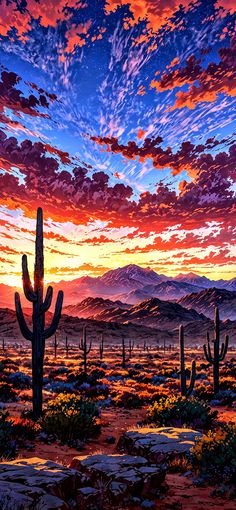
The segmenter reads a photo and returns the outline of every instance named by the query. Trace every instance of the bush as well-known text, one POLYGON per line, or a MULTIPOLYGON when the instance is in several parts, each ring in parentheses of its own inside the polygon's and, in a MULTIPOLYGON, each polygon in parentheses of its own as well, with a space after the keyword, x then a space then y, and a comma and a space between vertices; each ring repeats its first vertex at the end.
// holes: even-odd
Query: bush
POLYGON ((31 387, 31 377, 24 373, 20 371, 18 371, 9 375, 9 382, 16 388, 23 390, 23 389, 27 389, 31 387))
POLYGON ((28 418, 15 417, 11 419, 13 425, 12 430, 13 438, 19 443, 24 445, 26 441, 33 440, 34 440, 38 433, 40 432, 41 428, 39 424, 28 418))
POLYGON ((153 422, 159 426, 190 427, 196 429, 209 429, 213 424, 214 420, 217 416, 217 411, 211 411, 211 408, 206 403, 194 398, 187 399, 186 397, 174 396, 166 399, 162 399, 158 402, 155 402, 147 411, 147 422, 153 422))
POLYGON ((14 441, 13 440, 13 425, 12 421, 8 419, 9 417, 9 413, 0 411, 0 459, 11 459, 15 457, 16 446, 14 441))
POLYGON ((214 399, 214 394, 213 387, 209 385, 210 386, 206 386, 206 384, 201 384, 197 385, 194 391, 194 395, 201 400, 208 401, 210 401, 214 399))
POLYGON ((13 389, 12 385, 11 385, 6 382, 0 382, 0 401, 2 402, 15 401, 17 398, 17 392, 13 389))
POLYGON ((74 440, 87 438, 96 435, 100 430, 100 426, 97 419, 99 415, 98 408, 92 401, 73 394, 59 394, 55 399, 48 402, 48 406, 42 422, 42 427, 46 433, 54 435, 64 442, 69 442, 74 440))
POLYGON ((236 425, 225 425, 223 428, 219 429, 215 432, 210 431, 200 439, 192 449, 191 454, 191 460, 194 470, 202 477, 211 484, 215 485, 219 485, 223 484, 232 487, 235 494, 236 494, 236 425))
POLYGON ((144 404, 144 400, 139 394, 128 391, 124 391, 115 395, 115 396, 112 400, 113 404, 119 407, 122 407, 130 409, 134 408, 134 409, 142 407, 144 404))

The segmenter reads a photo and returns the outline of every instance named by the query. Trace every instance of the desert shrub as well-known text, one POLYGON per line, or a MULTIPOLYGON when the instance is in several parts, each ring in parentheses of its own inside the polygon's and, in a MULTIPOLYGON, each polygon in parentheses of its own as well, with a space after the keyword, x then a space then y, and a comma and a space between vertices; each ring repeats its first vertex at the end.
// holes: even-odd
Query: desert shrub
POLYGON ((41 428, 39 424, 28 418, 15 417, 13 418, 12 419, 12 434, 14 439, 19 443, 19 442, 24 444, 25 442, 26 441, 35 439, 36 435, 40 432, 41 428))
POLYGON ((110 389, 109 391, 109 386, 105 384, 97 384, 93 386, 92 386, 88 383, 84 383, 79 387, 79 391, 88 398, 93 398, 102 397, 107 398, 109 395, 110 389))
POLYGON ((221 380, 221 389, 224 390, 229 390, 236 391, 236 387, 235 378, 234 379, 231 375, 229 378, 229 376, 225 378, 223 377, 221 380))
POLYGON ((63 376, 68 373, 68 368, 64 366, 61 366, 49 371, 49 376, 48 374, 49 379, 57 380, 58 376, 63 376))
POLYGON ((30 387, 31 385, 31 377, 24 373, 20 371, 18 371, 9 375, 9 381, 15 388, 22 389, 26 389, 30 387))
POLYGON ((55 399, 48 402, 48 406, 42 421, 42 427, 46 433, 54 435, 61 440, 65 442, 87 438, 95 435, 99 432, 100 428, 98 421, 99 412, 97 407, 94 402, 76 395, 74 394, 59 394, 55 399))
POLYGON ((125 391, 115 394, 115 395, 112 400, 113 404, 119 407, 122 407, 130 409, 135 408, 139 408, 143 406, 144 404, 144 400, 140 394, 131 392, 132 391, 125 391))
POLYGON ((105 370, 101 368, 96 368, 92 370, 91 370, 88 376, 89 381, 91 385, 95 385, 97 382, 99 380, 105 376, 105 370))
POLYGON ((214 394, 213 387, 209 385, 210 386, 208 386, 204 384, 200 384, 195 388, 194 392, 194 396, 200 399, 200 400, 209 401, 213 399, 214 398, 214 394))
POLYGON ((7 459, 11 459, 15 457, 16 447, 16 445, 13 439, 13 424, 11 420, 9 420, 9 413, 0 411, 0 458, 1 460, 7 458, 7 459))
POLYGON ((17 393, 16 392, 11 385, 4 381, 2 382, 0 382, 0 401, 2 402, 15 401, 17 397, 17 393))
POLYGON ((69 383, 64 381, 60 381, 56 380, 57 381, 52 381, 48 383, 45 387, 46 390, 51 392, 54 393, 61 394, 59 393, 64 393, 68 394, 71 393, 71 394, 75 392, 75 388, 73 383, 69 383))
POLYGON ((162 399, 150 406, 147 412, 147 421, 152 422, 160 426, 177 426, 190 427, 196 429, 208 429, 212 426, 217 415, 217 411, 211 411, 211 408, 206 403, 195 398, 189 398, 178 396, 173 396, 166 399, 162 399))
POLYGON ((200 439, 192 449, 191 454, 191 460, 194 470, 203 478, 211 484, 216 485, 224 484, 232 487, 236 496, 236 425, 226 425, 223 427, 215 431, 210 431, 200 439))
MULTIPOLYGON (((232 406, 236 401, 236 391, 233 391, 229 389, 227 390, 221 390, 217 395, 217 401, 216 399, 217 405, 226 406, 232 406)), ((213 405, 213 400, 212 403, 213 405)))

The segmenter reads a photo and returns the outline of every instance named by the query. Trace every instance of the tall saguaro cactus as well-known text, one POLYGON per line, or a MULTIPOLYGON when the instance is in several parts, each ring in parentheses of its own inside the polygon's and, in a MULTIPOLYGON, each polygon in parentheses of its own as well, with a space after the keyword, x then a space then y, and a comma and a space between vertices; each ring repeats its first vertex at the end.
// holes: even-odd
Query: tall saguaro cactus
POLYGON ((225 338, 225 343, 223 341, 220 349, 220 323, 219 310, 217 306, 215 309, 214 331, 213 350, 213 355, 212 350, 210 344, 210 340, 209 333, 207 333, 207 343, 203 345, 204 352, 206 359, 213 367, 213 380, 214 394, 217 395, 219 391, 219 372, 220 362, 222 362, 227 354, 229 338, 227 334, 225 338))
POLYGON ((192 366, 190 380, 190 384, 188 388, 187 387, 187 372, 185 366, 185 356, 184 335, 184 329, 183 325, 180 325, 179 332, 179 348, 180 354, 179 352, 180 360, 180 383, 181 395, 184 396, 190 396, 193 390, 196 379, 196 365, 195 361, 192 361, 192 366))
POLYGON ((83 359, 84 369, 84 373, 87 374, 87 357, 91 350, 92 345, 92 341, 90 341, 89 347, 87 344, 87 333, 86 328, 84 325, 83 332, 83 336, 81 340, 79 345, 79 349, 83 352, 83 359))
POLYGON ((34 286, 31 282, 28 269, 27 256, 23 254, 22 261, 22 276, 24 293, 28 301, 32 303, 33 310, 32 313, 32 330, 30 330, 26 322, 22 309, 19 292, 15 292, 15 303, 16 313, 20 329, 23 336, 32 343, 32 378, 33 400, 33 414, 35 419, 38 419, 42 414, 43 369, 45 346, 45 341, 55 334, 60 320, 63 300, 63 292, 59 290, 56 302, 53 318, 50 326, 45 328, 45 315, 51 306, 53 293, 53 288, 49 286, 44 300, 44 256, 43 233, 43 211, 38 207, 37 214, 35 253, 34 280, 34 286))

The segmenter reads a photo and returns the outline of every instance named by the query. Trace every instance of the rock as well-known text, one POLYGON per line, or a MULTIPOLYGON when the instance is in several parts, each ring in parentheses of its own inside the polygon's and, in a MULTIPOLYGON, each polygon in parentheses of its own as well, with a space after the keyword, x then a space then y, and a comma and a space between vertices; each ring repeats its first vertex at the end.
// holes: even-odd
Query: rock
POLYGON ((94 508, 98 502, 98 498, 100 497, 99 491, 96 489, 92 487, 84 487, 80 489, 79 489, 77 493, 77 502, 79 506, 79 508, 84 509, 94 508))
POLYGON ((77 489, 80 485, 80 476, 77 471, 65 467, 52 461, 38 458, 32 458, 28 459, 18 459, 14 461, 4 462, 0 463, 0 495, 9 499, 10 503, 7 507, 17 509, 20 503, 19 509, 25 509, 36 508, 39 510, 48 510, 56 508, 63 510, 69 508, 67 504, 68 499, 76 496, 77 489))
POLYGON ((152 462, 162 462, 169 459, 171 457, 179 455, 188 454, 195 443, 197 439, 201 437, 201 433, 190 429, 168 427, 152 428, 142 427, 124 432, 118 442, 118 449, 126 452, 132 455, 140 455, 152 462))
POLYGON ((49 494, 45 494, 38 502, 35 507, 35 510, 56 510, 54 509, 61 510, 68 510, 69 508, 68 504, 66 503, 62 500, 55 496, 49 494))
POLYGON ((11 508, 15 510, 27 510, 32 507, 34 502, 34 498, 29 496, 25 491, 23 486, 19 484, 15 483, 10 483, 6 481, 0 481, 0 508, 11 508))
MULTIPOLYGON (((133 497, 141 497, 150 496, 153 490, 160 489, 165 479, 165 470, 163 466, 149 465, 147 460, 141 456, 121 455, 117 454, 113 455, 99 454, 77 457, 72 460, 71 467, 79 470, 84 480, 84 485, 98 489, 103 496, 103 500, 111 501, 114 503, 118 501, 121 503, 125 500, 131 501, 133 497)), ((85 505, 83 508, 87 508, 85 505)))

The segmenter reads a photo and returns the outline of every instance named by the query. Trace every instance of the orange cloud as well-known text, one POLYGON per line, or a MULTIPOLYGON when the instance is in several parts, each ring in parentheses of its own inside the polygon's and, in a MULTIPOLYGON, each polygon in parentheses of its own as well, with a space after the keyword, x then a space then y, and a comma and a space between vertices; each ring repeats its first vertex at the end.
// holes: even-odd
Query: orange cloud
POLYGON ((77 46, 81 47, 85 45, 86 41, 87 36, 88 37, 89 33, 89 29, 91 26, 92 22, 93 21, 89 20, 84 24, 78 24, 80 25, 72 24, 71 27, 66 31, 67 44, 65 49, 66 53, 73 53, 75 49, 77 46))
POLYGON ((179 9, 180 5, 184 7, 186 11, 190 9, 193 4, 190 0, 120 0, 106 0, 105 11, 108 14, 115 11, 123 5, 128 5, 132 14, 132 18, 125 18, 125 28, 128 28, 137 24, 141 21, 147 21, 147 28, 150 34, 157 33, 165 24, 169 22, 173 16, 179 9))
POLYGON ((150 86, 160 92, 173 89, 188 84, 192 86, 186 91, 180 91, 176 93, 176 100, 170 111, 181 108, 186 107, 190 109, 194 109, 198 103, 205 102, 214 102, 219 94, 222 93, 232 97, 236 95, 236 71, 235 67, 236 37, 231 38, 230 47, 219 49, 219 63, 210 62, 205 70, 202 68, 199 61, 193 56, 189 57, 185 67, 174 70, 163 74, 160 80, 152 80, 150 86))

